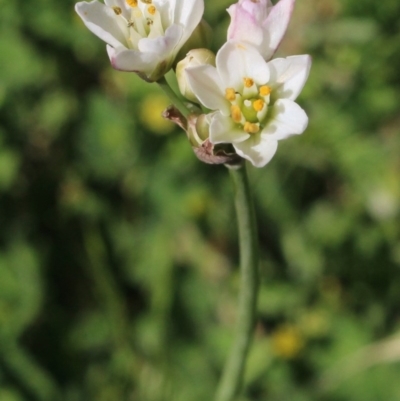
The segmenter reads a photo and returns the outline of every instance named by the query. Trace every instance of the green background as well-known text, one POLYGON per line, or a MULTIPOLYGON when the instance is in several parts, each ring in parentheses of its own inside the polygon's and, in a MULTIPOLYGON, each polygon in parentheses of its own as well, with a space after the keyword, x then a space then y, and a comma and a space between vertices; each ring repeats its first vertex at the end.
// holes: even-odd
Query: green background
MULTIPOLYGON (((86 29, 73 10, 73 0, 0 1, 0 401, 211 401, 232 338, 239 278, 236 227, 229 176, 224 166, 209 166, 197 161, 183 133, 159 115, 168 102, 156 85, 144 83, 133 74, 114 71, 110 67, 104 44, 86 29)), ((396 0, 299 0, 278 55, 312 54, 313 62, 310 77, 298 101, 309 115, 310 125, 303 135, 281 142, 276 156, 264 169, 249 169, 255 199, 261 251, 261 289, 256 334, 246 371, 246 389, 240 401, 346 401, 400 401, 400 228, 399 221, 400 199, 400 2, 396 0)), ((224 42, 229 19, 225 10, 231 1, 206 1, 206 18, 213 28, 214 51, 224 42)))

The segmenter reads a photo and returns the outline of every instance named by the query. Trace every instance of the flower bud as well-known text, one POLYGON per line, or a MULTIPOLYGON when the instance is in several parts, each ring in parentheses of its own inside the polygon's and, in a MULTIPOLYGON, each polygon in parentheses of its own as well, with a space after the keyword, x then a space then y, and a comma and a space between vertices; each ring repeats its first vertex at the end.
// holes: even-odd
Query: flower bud
POLYGON ((209 135, 209 130, 210 120, 211 115, 207 114, 202 114, 188 120, 187 135, 190 142, 193 147, 198 147, 202 145, 204 141, 208 139, 209 135))
POLYGON ((162 113, 164 118, 176 124, 183 129, 186 133, 193 150, 198 159, 207 164, 224 164, 232 166, 236 165, 242 161, 241 157, 237 155, 232 146, 224 144, 213 145, 209 139, 209 130, 212 114, 200 114, 202 111, 193 109, 193 113, 186 118, 175 107, 171 105, 162 113))
POLYGON ((183 96, 192 102, 199 103, 190 86, 188 83, 185 72, 186 68, 198 66, 206 64, 210 65, 215 66, 215 55, 210 50, 206 49, 193 49, 187 53, 187 56, 177 64, 176 71, 176 75, 180 91, 183 96))

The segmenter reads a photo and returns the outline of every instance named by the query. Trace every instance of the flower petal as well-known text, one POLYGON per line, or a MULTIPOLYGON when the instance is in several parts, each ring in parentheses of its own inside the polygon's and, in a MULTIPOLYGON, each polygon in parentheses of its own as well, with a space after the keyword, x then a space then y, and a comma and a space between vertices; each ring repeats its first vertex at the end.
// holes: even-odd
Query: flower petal
POLYGON ((268 137, 264 137, 260 135, 251 135, 249 139, 239 143, 232 143, 238 155, 248 160, 256 167, 262 167, 266 165, 272 158, 276 152, 277 148, 277 142, 275 139, 268 137))
POLYGON ((256 0, 258 1, 250 0, 240 0, 239 3, 241 7, 254 16, 258 21, 262 21, 265 20, 273 6, 271 0, 256 0))
POLYGON ((138 47, 139 51, 146 52, 154 53, 158 54, 158 58, 162 59, 170 54, 170 58, 173 58, 173 50, 178 44, 182 36, 183 32, 183 27, 179 25, 173 25, 168 27, 166 31, 164 36, 160 36, 155 38, 144 38, 140 39, 138 43, 138 47))
POLYGON ((213 116, 210 126, 210 139, 211 143, 215 144, 224 143, 234 143, 241 142, 249 138, 250 134, 246 133, 243 129, 238 127, 229 116, 225 116, 218 112, 216 112, 213 116))
POLYGON ((126 47, 126 39, 116 18, 114 11, 110 8, 95 0, 89 3, 85 2, 76 3, 75 8, 76 11, 83 21, 87 28, 97 36, 108 44, 114 47, 126 47))
POLYGON ((173 23, 180 24, 185 27, 185 31, 184 35, 182 39, 186 42, 186 41, 200 22, 204 12, 204 0, 176 0, 174 11, 174 16, 173 23))
POLYGON ((262 137, 267 137, 271 139, 278 140, 284 139, 290 136, 303 133, 308 124, 308 117, 302 108, 296 103, 288 99, 278 99, 272 107, 271 115, 271 119, 263 130, 261 134, 262 137))
POLYGON ((234 41, 229 41, 223 45, 217 54, 216 59, 216 63, 217 69, 225 88, 232 87, 241 92, 243 88, 243 78, 248 77, 254 79, 255 82, 260 85, 267 83, 270 77, 268 65, 256 49, 249 45, 234 41))
POLYGON ((154 53, 144 53, 136 50, 128 49, 122 47, 115 49, 108 45, 107 50, 112 66, 117 70, 142 73, 149 77, 153 72, 155 67, 159 63, 158 55, 154 53))
POLYGON ((225 116, 230 114, 230 103, 225 99, 220 78, 215 67, 208 65, 201 65, 203 66, 192 67, 185 70, 189 84, 193 92, 204 106, 212 110, 220 110, 225 116))
MULTIPOLYGON (((231 18, 231 22, 228 28, 227 39, 232 40, 241 41, 252 44, 257 47, 261 45, 264 37, 263 30, 259 21, 259 13, 254 13, 252 9, 249 10, 242 1, 242 4, 238 3, 231 5, 227 10, 231 18)), ((254 7, 261 3, 255 3, 251 1, 250 2, 254 7)), ((265 8, 261 8, 262 11, 265 8)))
POLYGON ((269 0, 240 0, 239 3, 233 5, 227 10, 231 17, 231 22, 228 28, 228 40, 238 40, 255 46, 265 60, 269 60, 272 56, 282 39, 286 31, 292 12, 295 0, 280 0, 274 7, 269 0))
POLYGON ((267 42, 263 49, 261 49, 262 54, 266 60, 270 59, 279 45, 287 29, 291 16, 294 6, 295 0, 281 0, 273 7, 264 23, 265 34, 265 38, 267 42))
POLYGON ((290 56, 292 57, 274 59, 268 63, 271 75, 271 83, 274 87, 274 95, 278 98, 284 98, 292 100, 296 99, 303 87, 308 77, 311 65, 311 57, 308 55, 302 55, 298 56, 290 56))
POLYGON ((129 19, 131 15, 131 9, 127 3, 126 0, 104 0, 106 6, 111 7, 117 7, 121 8, 122 11, 122 15, 127 19, 129 19))

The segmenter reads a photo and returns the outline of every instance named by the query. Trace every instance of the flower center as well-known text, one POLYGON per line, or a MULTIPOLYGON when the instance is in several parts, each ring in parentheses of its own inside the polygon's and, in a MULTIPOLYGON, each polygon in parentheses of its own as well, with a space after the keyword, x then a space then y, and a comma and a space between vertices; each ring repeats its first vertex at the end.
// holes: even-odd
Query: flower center
POLYGON ((267 85, 257 85, 251 77, 243 77, 243 88, 241 92, 236 91, 234 88, 225 88, 225 97, 231 104, 231 117, 234 122, 242 127, 244 131, 250 134, 254 134, 260 132, 264 126, 267 117, 268 107, 270 101, 271 87, 267 85))
POLYGON ((153 38, 165 35, 164 34, 164 29, 162 24, 160 12, 151 0, 126 0, 127 10, 117 6, 111 7, 115 14, 119 25, 126 39, 126 44, 128 48, 134 49, 138 50, 138 43, 141 38, 153 38))

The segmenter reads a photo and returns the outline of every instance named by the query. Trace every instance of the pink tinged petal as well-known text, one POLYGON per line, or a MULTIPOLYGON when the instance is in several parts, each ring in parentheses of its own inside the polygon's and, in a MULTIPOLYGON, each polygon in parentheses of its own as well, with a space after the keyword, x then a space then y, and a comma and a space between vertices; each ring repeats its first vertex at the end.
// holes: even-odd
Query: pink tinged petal
POLYGON ((242 7, 248 12, 253 15, 255 15, 258 21, 263 21, 267 16, 273 6, 272 2, 269 0, 256 0, 258 1, 250 0, 242 0, 244 1, 240 1, 241 8, 242 7))
POLYGON ((277 142, 275 139, 255 134, 250 136, 248 140, 238 143, 234 143, 233 145, 238 155, 248 160, 256 167, 264 167, 272 158, 276 152, 277 148, 277 142))
POLYGON ((224 143, 236 143, 241 142, 249 138, 251 135, 243 131, 243 129, 233 122, 230 116, 225 116, 218 112, 213 115, 213 117, 210 126, 210 139, 211 143, 215 144, 224 143))
POLYGON ((203 65, 201 66, 187 68, 185 71, 188 82, 193 92, 203 105, 209 109, 214 110, 220 110, 225 115, 230 115, 230 103, 225 98, 225 96, 220 78, 215 67, 208 65, 203 65))
POLYGON ((268 65, 257 51, 256 49, 249 45, 233 41, 229 41, 223 45, 217 54, 216 59, 216 63, 217 69, 225 88, 232 87, 241 93, 243 86, 243 78, 247 77, 254 79, 255 82, 260 85, 267 83, 269 80, 270 75, 268 65))
POLYGON ((302 55, 298 56, 290 56, 292 57, 274 59, 268 63, 271 74, 271 84, 274 89, 274 96, 277 98, 283 98, 293 100, 295 100, 303 88, 308 77, 311 65, 311 57, 308 55, 302 55))
POLYGON ((295 0, 280 0, 272 9, 264 23, 264 30, 266 43, 261 50, 263 56, 266 60, 270 59, 276 50, 280 43, 287 29, 291 16, 294 6, 295 0))
POLYGON ((232 40, 241 41, 252 44, 259 47, 262 43, 263 37, 263 30, 260 23, 257 21, 256 17, 250 13, 244 8, 239 4, 235 4, 231 6, 227 10, 231 17, 231 22, 228 28, 227 40, 232 40))
POLYGON ((122 46, 126 47, 126 39, 119 25, 113 10, 96 0, 89 3, 85 2, 76 3, 75 10, 81 18, 88 29, 97 36, 108 44, 114 47, 120 47, 122 46))
POLYGON ((271 119, 263 130, 261 134, 262 137, 278 140, 285 139, 293 135, 297 135, 303 133, 308 124, 308 117, 302 108, 296 103, 288 99, 278 99, 273 106, 271 112, 271 119))

